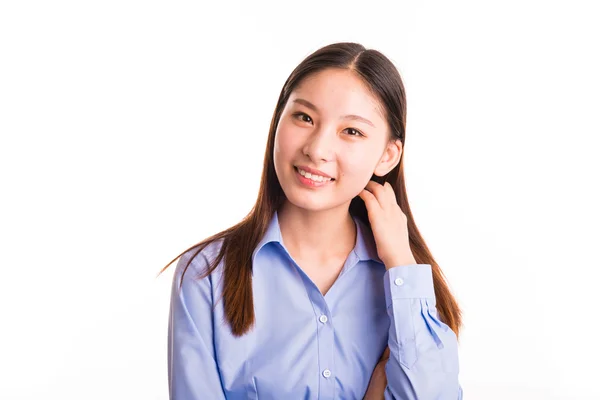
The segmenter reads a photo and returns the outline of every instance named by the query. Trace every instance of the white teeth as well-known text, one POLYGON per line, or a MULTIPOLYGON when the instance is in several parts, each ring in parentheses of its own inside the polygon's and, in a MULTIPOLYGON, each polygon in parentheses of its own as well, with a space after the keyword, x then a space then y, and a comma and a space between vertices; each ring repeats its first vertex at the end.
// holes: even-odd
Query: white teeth
POLYGON ((331 178, 326 178, 322 176, 314 175, 313 175, 310 173, 300 169, 298 169, 300 174, 303 176, 316 182, 326 182, 331 180, 331 178))

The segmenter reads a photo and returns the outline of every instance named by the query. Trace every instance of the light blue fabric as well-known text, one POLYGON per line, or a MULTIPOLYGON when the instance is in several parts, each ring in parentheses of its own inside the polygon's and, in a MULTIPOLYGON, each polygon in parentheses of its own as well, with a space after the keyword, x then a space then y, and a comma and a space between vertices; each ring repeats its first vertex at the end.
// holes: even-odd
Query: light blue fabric
POLYGON ((277 214, 275 212, 267 232, 253 252, 253 291, 256 325, 247 335, 235 338, 225 320, 219 282, 222 278, 223 261, 212 274, 199 281, 197 277, 215 257, 222 242, 218 241, 206 247, 193 261, 184 275, 183 288, 178 289, 184 265, 193 252, 184 253, 176 267, 172 286, 168 336, 169 388, 171 400, 228 399, 363 399, 373 370, 387 345, 391 352, 386 367, 388 384, 385 399, 462 400, 462 389, 458 381, 459 370, 457 340, 453 331, 440 320, 436 309, 431 266, 426 264, 396 266, 387 271, 377 254, 374 240, 369 228, 356 218, 357 238, 355 247, 348 257, 338 278, 325 296, 295 262, 283 245, 277 214))

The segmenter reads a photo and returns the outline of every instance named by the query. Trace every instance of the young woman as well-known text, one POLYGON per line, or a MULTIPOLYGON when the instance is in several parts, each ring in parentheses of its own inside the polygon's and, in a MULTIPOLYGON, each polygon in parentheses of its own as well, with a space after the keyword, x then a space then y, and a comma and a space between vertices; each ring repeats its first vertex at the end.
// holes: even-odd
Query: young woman
POLYGON ((270 127, 259 194, 253 209, 240 223, 189 248, 169 263, 161 272, 179 258, 173 280, 168 337, 168 367, 170 396, 172 400, 220 399, 356 399, 369 398, 434 400, 462 399, 462 390, 458 380, 457 341, 462 314, 413 220, 406 193, 402 157, 405 142, 406 102, 404 87, 398 71, 384 55, 355 43, 338 43, 321 48, 303 60, 286 81, 278 99, 270 127))

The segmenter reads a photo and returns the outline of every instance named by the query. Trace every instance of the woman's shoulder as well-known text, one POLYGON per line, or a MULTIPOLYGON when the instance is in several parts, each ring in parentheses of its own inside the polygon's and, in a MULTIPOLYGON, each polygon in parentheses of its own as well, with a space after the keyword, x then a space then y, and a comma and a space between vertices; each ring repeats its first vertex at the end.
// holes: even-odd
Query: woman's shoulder
POLYGON ((179 277, 183 274, 187 275, 191 271, 197 276, 204 275, 214 262, 216 259, 223 245, 224 239, 220 238, 208 242, 204 247, 196 245, 188 249, 180 256, 175 269, 175 276, 179 277))

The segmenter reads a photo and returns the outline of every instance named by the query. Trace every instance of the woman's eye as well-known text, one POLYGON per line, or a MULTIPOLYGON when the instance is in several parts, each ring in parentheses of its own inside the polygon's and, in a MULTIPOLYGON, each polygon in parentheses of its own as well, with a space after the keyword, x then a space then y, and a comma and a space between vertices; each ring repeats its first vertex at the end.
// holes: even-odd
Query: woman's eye
POLYGON ((348 128, 346 129, 350 134, 350 136, 364 136, 361 132, 356 129, 352 128, 348 128))
POLYGON ((304 113, 300 112, 294 114, 295 117, 300 119, 301 121, 311 123, 312 121, 311 117, 304 113))
MULTIPOLYGON (((299 119, 304 122, 311 123, 313 122, 311 117, 305 113, 301 112, 293 113, 293 117, 299 119)), ((359 137, 360 136, 364 136, 361 131, 358 130, 354 128, 346 128, 346 131, 348 131, 350 136, 355 136, 359 137)))

